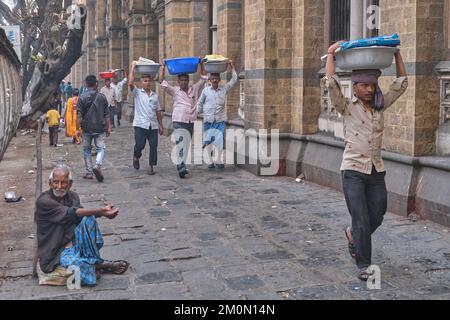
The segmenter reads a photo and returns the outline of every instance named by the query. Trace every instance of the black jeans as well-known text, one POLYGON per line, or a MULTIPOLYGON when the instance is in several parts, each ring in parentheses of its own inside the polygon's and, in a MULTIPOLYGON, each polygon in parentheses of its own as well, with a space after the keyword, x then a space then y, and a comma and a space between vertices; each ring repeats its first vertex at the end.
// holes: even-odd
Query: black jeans
POLYGON ((387 209, 387 191, 385 181, 386 172, 378 173, 373 166, 371 175, 364 174, 356 171, 346 171, 342 172, 343 188, 348 209, 352 219, 352 231, 354 244, 356 252, 356 263, 359 268, 369 267, 371 265, 372 247, 371 236, 382 223, 387 209))
POLYGON ((116 102, 116 106, 117 110, 116 111, 118 123, 120 123, 120 121, 122 118, 122 114, 123 102, 116 102))
POLYGON ((49 140, 50 146, 56 146, 58 143, 58 132, 59 126, 49 126, 49 140))
POLYGON ((186 171, 186 161, 189 150, 191 144, 192 134, 193 136, 194 123, 173 122, 173 126, 175 139, 176 142, 178 159, 177 164, 177 169, 179 173, 186 171))
POLYGON ((134 153, 134 157, 139 159, 142 155, 142 151, 145 147, 147 139, 148 140, 150 149, 149 154, 149 166, 157 166, 157 158, 158 136, 158 129, 151 129, 151 126, 149 129, 145 129, 138 127, 134 127, 135 139, 134 153))

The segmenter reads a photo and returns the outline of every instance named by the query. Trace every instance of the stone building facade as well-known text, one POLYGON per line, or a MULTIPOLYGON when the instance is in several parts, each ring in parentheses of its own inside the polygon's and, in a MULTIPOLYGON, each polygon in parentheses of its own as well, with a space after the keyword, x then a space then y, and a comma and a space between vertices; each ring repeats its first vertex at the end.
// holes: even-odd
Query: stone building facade
MULTIPOLYGON (((384 156, 389 173, 387 179, 390 196, 389 204, 390 210, 405 215, 414 213, 450 226, 450 200, 448 189, 450 173, 450 5, 448 0, 267 0, 86 0, 88 15, 83 56, 73 68, 70 79, 76 86, 80 86, 85 75, 113 68, 128 69, 131 62, 141 56, 156 60, 173 57, 219 53, 235 60, 240 76, 240 84, 233 89, 226 102, 231 128, 279 130, 280 148, 278 174, 296 177, 302 173, 309 180, 337 189, 341 189, 339 168, 343 149, 343 131, 342 120, 329 104, 326 91, 320 83, 324 65, 320 58, 332 42, 339 39, 398 33, 402 41, 402 51, 409 75, 409 88, 397 103, 386 112, 385 123, 384 156)), ((382 89, 386 89, 395 74, 395 65, 383 71, 381 83, 382 89)), ((340 72, 345 95, 352 96, 352 88, 348 74, 340 72)), ((171 108, 170 99, 161 95, 161 101, 170 120, 171 108)), ((242 166, 256 174, 261 174, 261 164, 242 166)))

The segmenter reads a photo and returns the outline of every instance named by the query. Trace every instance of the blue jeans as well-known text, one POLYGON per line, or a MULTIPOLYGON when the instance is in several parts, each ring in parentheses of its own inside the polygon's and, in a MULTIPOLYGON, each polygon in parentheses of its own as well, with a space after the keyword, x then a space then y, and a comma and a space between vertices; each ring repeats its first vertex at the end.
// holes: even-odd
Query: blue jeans
POLYGON ((356 263, 359 268, 365 268, 371 265, 372 246, 371 237, 374 232, 380 227, 387 209, 387 191, 385 181, 386 172, 378 173, 374 167, 371 175, 364 174, 356 171, 347 170, 342 172, 343 188, 348 209, 352 219, 352 231, 354 244, 356 252, 356 263))
POLYGON ((87 172, 89 175, 93 175, 93 171, 92 156, 91 152, 92 148, 92 143, 93 141, 97 151, 96 166, 101 167, 103 163, 105 152, 105 134, 93 134, 83 133, 83 147, 84 159, 87 172))

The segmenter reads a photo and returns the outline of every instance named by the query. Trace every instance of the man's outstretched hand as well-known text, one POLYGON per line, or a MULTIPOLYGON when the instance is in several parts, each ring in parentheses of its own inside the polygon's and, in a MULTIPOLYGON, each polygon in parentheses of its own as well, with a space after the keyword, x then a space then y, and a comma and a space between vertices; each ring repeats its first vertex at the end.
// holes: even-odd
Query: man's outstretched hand
POLYGON ((120 210, 112 205, 106 205, 106 206, 102 208, 102 216, 107 218, 109 219, 113 219, 117 217, 120 210))

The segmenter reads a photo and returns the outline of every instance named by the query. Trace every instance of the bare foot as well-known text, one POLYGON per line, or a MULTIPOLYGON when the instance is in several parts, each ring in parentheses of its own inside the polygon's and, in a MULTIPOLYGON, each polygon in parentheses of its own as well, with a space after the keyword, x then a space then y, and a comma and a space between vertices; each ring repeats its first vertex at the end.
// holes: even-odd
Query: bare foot
POLYGON ((104 273, 122 274, 126 272, 129 266, 128 262, 124 260, 119 260, 117 261, 105 261, 101 264, 97 265, 97 269, 104 273))

